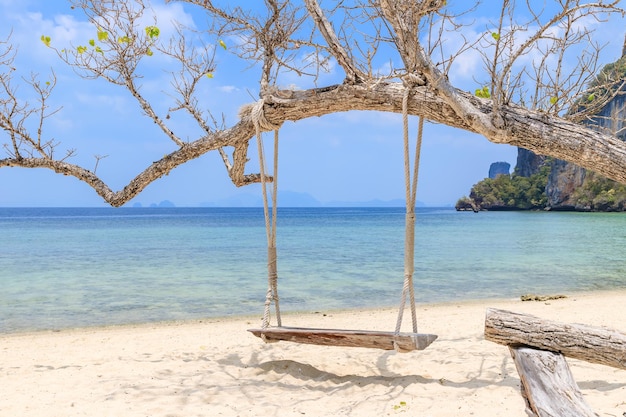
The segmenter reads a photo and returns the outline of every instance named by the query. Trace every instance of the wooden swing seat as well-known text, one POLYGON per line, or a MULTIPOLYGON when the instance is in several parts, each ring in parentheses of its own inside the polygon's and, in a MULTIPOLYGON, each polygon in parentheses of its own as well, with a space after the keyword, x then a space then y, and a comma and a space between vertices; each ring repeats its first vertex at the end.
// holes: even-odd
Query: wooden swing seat
POLYGON ((403 117, 406 200, 405 251, 404 263, 405 267, 405 276, 400 307, 396 329, 401 329, 402 316, 407 296, 411 306, 414 333, 359 330, 331 329, 269 326, 270 308, 273 303, 276 311, 277 323, 281 323, 280 318, 280 311, 278 306, 276 233, 278 166, 278 126, 274 126, 267 122, 263 114, 264 99, 260 100, 250 111, 256 130, 261 183, 263 195, 265 224, 268 248, 268 284, 262 328, 247 330, 267 342, 286 341, 305 344, 344 347, 360 347, 407 352, 424 349, 437 339, 437 335, 417 333, 415 306, 413 287, 415 221, 415 201, 424 118, 420 116, 420 122, 416 144, 413 175, 411 180, 408 129, 408 101, 410 94, 410 87, 406 87, 403 99, 403 117), (274 168, 271 211, 268 199, 267 182, 261 130, 274 130, 274 168))
POLYGON ((387 350, 396 350, 400 352, 408 352, 416 350, 423 350, 437 339, 437 335, 401 332, 400 333, 381 331, 330 329, 290 327, 269 327, 265 329, 249 329, 248 331, 259 337, 264 337, 266 342, 288 341, 298 343, 329 346, 373 348, 387 350))

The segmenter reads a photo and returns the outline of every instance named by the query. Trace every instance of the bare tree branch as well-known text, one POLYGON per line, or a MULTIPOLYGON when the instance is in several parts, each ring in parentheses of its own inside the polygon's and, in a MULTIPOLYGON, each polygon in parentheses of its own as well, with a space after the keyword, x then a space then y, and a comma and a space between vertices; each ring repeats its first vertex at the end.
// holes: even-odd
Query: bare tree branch
MULTIPOLYGON (((575 162, 583 167, 591 169, 615 180, 626 183, 626 145, 614 137, 559 118, 529 111, 519 107, 502 106, 503 116, 509 128, 505 143, 516 146, 522 146, 541 154, 575 162)), ((233 182, 239 186, 259 181, 258 174, 244 175, 247 147, 247 141, 255 135, 254 123, 248 112, 244 111, 240 122, 231 128, 213 133, 171 153, 148 167, 120 191, 114 192, 94 174, 78 166, 45 158, 8 158, 0 160, 0 167, 12 166, 48 168, 65 175, 71 175, 90 185, 105 201, 114 206, 120 206, 134 197, 153 181, 167 174, 177 167, 210 151, 233 145, 237 154, 232 171, 233 182)), ((300 91, 283 91, 280 97, 266 97, 265 117, 272 123, 301 120, 347 110, 369 110, 401 113, 405 86, 401 83, 378 83, 366 85, 339 85, 329 88, 300 91)), ((474 131, 443 99, 436 95, 426 86, 416 87, 409 103, 409 114, 424 116, 433 121, 466 130, 474 131)), ((489 102, 458 91, 473 105, 476 112, 488 114, 492 111, 489 102)), ((502 142, 502 137, 498 135, 497 140, 502 142)))
POLYGON ((306 7, 318 28, 322 34, 334 56, 346 73, 346 82, 351 83, 362 82, 365 80, 365 76, 354 66, 352 61, 344 48, 341 44, 331 24, 326 17, 318 3, 317 0, 305 0, 306 7))
POLYGON ((207 13, 208 24, 204 31, 179 26, 173 40, 161 41, 158 26, 143 27, 140 19, 151 10, 146 0, 73 0, 93 25, 98 39, 82 45, 53 50, 83 78, 101 78, 128 91, 148 118, 158 126, 164 138, 177 144, 177 149, 147 167, 119 191, 113 191, 95 173, 102 156, 97 156, 94 172, 69 162, 75 150, 57 151, 60 141, 46 137, 45 122, 58 111, 47 106, 57 80, 54 75, 44 84, 35 75, 20 84, 33 90, 38 100, 36 106, 21 100, 15 77, 14 50, 9 42, 0 42, 0 128, 6 137, 2 144, 7 157, 0 159, 0 167, 44 168, 75 177, 91 186, 108 203, 117 207, 129 201, 149 185, 178 166, 212 151, 219 152, 231 180, 237 187, 259 181, 259 175, 246 173, 249 141, 255 133, 259 109, 270 126, 338 112, 362 110, 400 113, 407 88, 411 90, 408 112, 445 125, 481 134, 491 141, 526 148, 537 153, 569 161, 626 184, 626 144, 615 137, 616 131, 609 132, 576 123, 582 120, 602 121, 588 118, 616 94, 622 94, 625 83, 621 64, 596 74, 600 45, 589 44, 592 32, 579 23, 584 17, 602 21, 609 14, 623 13, 617 1, 584 3, 578 0, 555 0, 553 6, 559 6, 555 14, 533 10, 528 2, 503 1, 496 22, 478 39, 467 38, 445 0, 342 0, 326 11, 317 0, 265 0, 246 11, 243 6, 221 6, 210 0, 180 0, 207 13), (241 41, 228 50, 257 71, 261 101, 243 107, 238 120, 230 127, 219 124, 198 93, 200 79, 215 70, 215 45, 231 34, 241 41), (156 52, 168 57, 180 66, 171 72, 171 88, 165 113, 161 116, 140 86, 140 64, 156 52), (447 75, 465 52, 482 52, 487 80, 479 98, 453 85, 447 75), (292 71, 318 82, 318 76, 334 58, 345 73, 344 83, 303 90, 278 88, 283 73, 292 71), (178 112, 200 128, 200 136, 185 141, 169 127, 171 114, 178 112), (450 50, 445 39, 448 33, 458 34, 462 41, 450 50), (520 23, 515 5, 526 6, 530 18, 520 23), (383 58, 388 62, 389 72, 373 68, 383 58), (565 62, 584 46, 572 69, 565 62), (334 18, 342 21, 337 32, 334 18), (528 60, 531 51, 538 56, 528 60))

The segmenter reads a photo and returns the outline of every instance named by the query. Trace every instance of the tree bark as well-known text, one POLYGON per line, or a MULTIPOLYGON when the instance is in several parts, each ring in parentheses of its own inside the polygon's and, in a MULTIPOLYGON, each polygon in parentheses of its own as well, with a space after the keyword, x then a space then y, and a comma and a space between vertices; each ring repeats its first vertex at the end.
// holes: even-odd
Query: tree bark
MULTIPOLYGON (((626 144, 615 137, 591 130, 587 127, 539 112, 535 112, 511 105, 500 107, 503 128, 488 132, 486 138, 495 143, 507 144, 531 150, 539 154, 566 160, 620 182, 626 184, 626 144)), ((114 206, 120 206, 132 199, 153 181, 168 173, 176 167, 211 151, 227 146, 235 147, 233 166, 229 173, 233 182, 238 186, 257 181, 257 175, 246 175, 244 171, 247 159, 247 142, 255 135, 255 123, 252 113, 253 104, 242 108, 240 121, 231 128, 211 133, 182 147, 149 166, 120 191, 114 192, 92 172, 70 163, 43 158, 8 158, 0 160, 0 167, 44 167, 66 175, 71 175, 87 183, 107 202, 114 206)), ((358 84, 344 84, 302 91, 282 90, 273 91, 264 98, 264 116, 271 123, 279 126, 286 121, 295 121, 335 113, 356 110, 380 111, 402 113, 402 100, 405 88, 402 83, 371 82, 358 84)), ((409 114, 422 116, 428 120, 484 135, 486 132, 477 132, 438 95, 426 86, 413 86, 408 106, 409 114)), ((491 115, 493 110, 489 100, 481 99, 464 92, 458 91, 476 110, 485 115, 491 115)))
POLYGON ((486 313, 485 328, 485 339, 494 342, 510 346, 525 345, 562 354, 577 359, 622 369, 626 369, 626 334, 617 331, 578 324, 567 324, 541 319, 533 316, 495 309, 488 309, 486 313))
POLYGON ((526 401, 528 409, 537 417, 597 417, 597 415, 584 399, 575 381, 563 355, 557 353, 525 347, 512 347, 510 350, 520 377, 522 395, 526 401))

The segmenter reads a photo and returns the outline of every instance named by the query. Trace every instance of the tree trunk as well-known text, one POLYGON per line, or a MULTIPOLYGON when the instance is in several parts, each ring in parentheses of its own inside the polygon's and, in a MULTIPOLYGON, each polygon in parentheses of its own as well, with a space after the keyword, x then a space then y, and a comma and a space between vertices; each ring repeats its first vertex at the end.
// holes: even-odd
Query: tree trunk
POLYGON ((522 395, 526 401, 529 410, 537 417, 597 417, 597 415, 585 401, 574 379, 563 355, 553 352, 539 350, 527 347, 511 347, 510 350, 520 377, 522 395))
POLYGON ((594 363, 606 365, 626 370, 626 334, 617 331, 578 324, 567 324, 541 319, 533 316, 495 309, 488 309, 486 313, 485 328, 485 339, 494 342, 510 346, 525 345, 562 354, 566 356, 594 363))

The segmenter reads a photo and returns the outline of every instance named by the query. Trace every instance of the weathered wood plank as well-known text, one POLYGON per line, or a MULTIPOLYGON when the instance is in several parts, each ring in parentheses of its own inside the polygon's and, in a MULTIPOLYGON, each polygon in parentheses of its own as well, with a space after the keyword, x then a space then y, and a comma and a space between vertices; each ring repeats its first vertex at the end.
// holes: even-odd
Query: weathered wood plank
POLYGON ((568 366, 564 356, 558 353, 527 347, 509 347, 521 380, 521 390, 530 411, 537 417, 597 417, 597 415, 586 402, 575 381, 568 366))
POLYGON ((330 346, 374 348, 388 350, 394 350, 394 342, 398 345, 398 352, 407 352, 415 350, 422 350, 429 346, 438 336, 430 334, 400 333, 376 331, 331 329, 302 328, 288 327, 271 327, 266 329, 248 329, 252 333, 258 337, 264 336, 268 342, 277 341, 287 341, 299 343, 330 346))
POLYGON ((567 324, 538 318, 534 316, 495 309, 487 309, 485 323, 485 339, 491 341, 505 345, 525 345, 560 353, 566 356, 594 363, 606 365, 626 370, 626 334, 618 331, 579 324, 567 324))

